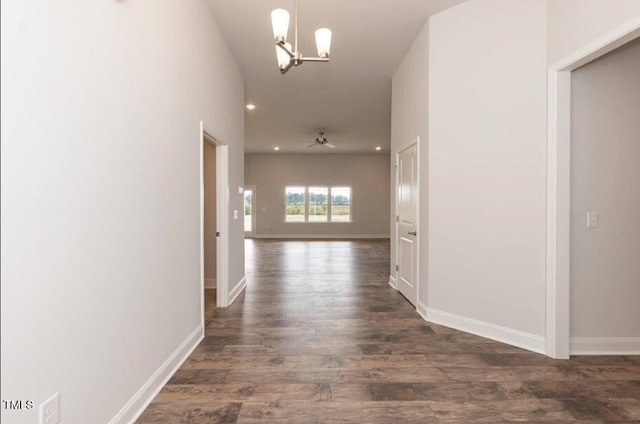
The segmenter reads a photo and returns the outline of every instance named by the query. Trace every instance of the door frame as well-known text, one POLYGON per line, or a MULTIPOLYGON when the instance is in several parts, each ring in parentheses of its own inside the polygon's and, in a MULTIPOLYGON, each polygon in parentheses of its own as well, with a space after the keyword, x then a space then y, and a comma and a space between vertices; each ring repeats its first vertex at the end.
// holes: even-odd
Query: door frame
POLYGON ((560 61, 550 66, 548 72, 548 126, 547 149, 547 212, 546 263, 546 329, 545 334, 546 354, 554 358, 567 359, 570 354, 570 193, 571 125, 571 81, 572 71, 604 55, 630 41, 640 36, 640 16, 621 25, 560 61))
MULTIPOLYGON (((397 291, 399 291, 399 271, 397 267, 399 260, 400 235, 399 230, 399 185, 400 181, 399 174, 399 158, 401 153, 415 145, 416 147, 416 178, 417 182, 416 189, 416 231, 418 235, 416 237, 416 273, 415 277, 416 295, 416 310, 421 311, 420 290, 420 238, 422 234, 420 226, 420 189, 421 185, 420 158, 420 137, 416 135, 416 138, 399 147, 395 154, 395 188, 395 207, 393 220, 395 225, 395 255, 394 259, 396 268, 393 274, 394 282, 391 286, 397 291)), ((426 303, 423 307, 426 309, 426 303)))
MULTIPOLYGON (((252 214, 251 218, 252 222, 252 231, 248 237, 246 230, 244 233, 245 238, 256 238, 256 207, 255 209, 256 203, 256 187, 252 185, 244 185, 244 191, 250 190, 252 193, 252 214)), ((244 193, 243 195, 243 219, 244 217, 244 193)))
POLYGON ((204 123, 200 120, 200 128, 198 141, 199 149, 199 163, 200 167, 199 176, 200 202, 200 274, 201 286, 200 290, 201 300, 201 315, 202 328, 204 333, 204 290, 205 286, 204 275, 204 168, 203 164, 204 154, 204 142, 210 142, 216 145, 216 227, 220 234, 216 243, 216 307, 228 307, 229 280, 228 276, 229 262, 229 232, 230 228, 228 207, 229 203, 229 146, 221 142, 205 129, 204 123))

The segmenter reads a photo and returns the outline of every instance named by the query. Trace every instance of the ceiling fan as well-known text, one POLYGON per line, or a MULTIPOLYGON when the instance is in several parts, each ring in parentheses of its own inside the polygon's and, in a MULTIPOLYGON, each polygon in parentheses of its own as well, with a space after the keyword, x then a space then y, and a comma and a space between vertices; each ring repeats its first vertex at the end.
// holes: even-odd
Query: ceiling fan
POLYGON ((308 145, 309 148, 317 146, 317 145, 327 147, 332 149, 337 147, 335 145, 331 144, 325 136, 325 132, 324 131, 320 131, 318 136, 315 139, 314 143, 308 145))

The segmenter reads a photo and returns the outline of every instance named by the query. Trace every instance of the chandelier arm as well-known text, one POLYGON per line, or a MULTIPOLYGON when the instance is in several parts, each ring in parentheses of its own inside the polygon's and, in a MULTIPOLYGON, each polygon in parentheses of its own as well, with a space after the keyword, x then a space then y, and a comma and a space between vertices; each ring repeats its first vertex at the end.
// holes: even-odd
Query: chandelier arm
POLYGON ((280 72, 281 74, 285 74, 290 69, 293 67, 294 63, 293 61, 290 61, 284 68, 280 68, 280 72))
POLYGON ((294 52, 298 52, 298 0, 294 0, 294 52))
POLYGON ((330 60, 327 56, 326 58, 320 57, 303 57, 302 60, 304 62, 329 62, 330 60))
POLYGON ((280 47, 283 51, 284 50, 292 59, 295 55, 291 50, 287 48, 284 41, 278 41, 280 42, 276 42, 276 46, 280 47))

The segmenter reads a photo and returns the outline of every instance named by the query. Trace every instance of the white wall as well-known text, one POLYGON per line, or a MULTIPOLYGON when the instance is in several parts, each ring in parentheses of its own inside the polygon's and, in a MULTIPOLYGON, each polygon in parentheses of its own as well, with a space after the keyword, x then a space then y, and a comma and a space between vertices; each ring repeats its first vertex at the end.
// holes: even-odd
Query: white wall
MULTIPOLYGON (((622 24, 636 21, 640 15, 640 3, 635 0, 537 0, 517 1, 471 0, 432 17, 394 74, 392 101, 392 155, 417 134, 421 140, 421 233, 428 238, 427 245, 421 240, 419 311, 431 320, 540 351, 544 348, 545 314, 546 102, 546 66, 567 57, 622 24)), ((392 224, 392 258, 395 237, 392 224)), ((392 174, 392 202, 395 182, 392 174)))
POLYGON ((255 186, 256 206, 256 237, 316 236, 365 237, 389 237, 389 187, 390 175, 388 154, 380 153, 376 154, 249 154, 245 156, 245 180, 247 185, 255 186), (352 223, 284 223, 284 194, 285 186, 352 186, 352 223))
MULTIPOLYGON (((423 258, 427 258, 428 204, 428 127, 428 93, 429 27, 426 23, 393 75, 392 84, 391 152, 391 158, 392 167, 396 165, 397 154, 419 138, 419 164, 421 176, 419 196, 420 200, 419 231, 418 240, 420 253, 423 258)), ((426 261, 420 259, 418 266, 419 287, 418 302, 427 305, 427 270, 426 261)), ((395 223, 392 218, 391 229, 391 252, 390 275, 395 276, 397 236, 395 223)), ((396 212, 395 207, 396 176, 394 170, 392 174, 391 195, 391 218, 395 216, 396 212)))
POLYGON ((429 103, 429 206, 428 306, 432 317, 450 318, 486 329, 495 329, 511 342, 541 349, 545 326, 545 230, 546 57, 547 9, 545 0, 472 0, 430 18, 429 103))
POLYGON ((615 27, 640 17, 640 1, 636 0, 549 0, 548 11, 549 38, 548 51, 549 64, 554 64, 570 56, 595 40, 605 35, 615 27))
POLYGON ((638 219, 640 208, 640 123, 637 116, 640 109, 640 39, 573 72, 572 79, 571 221, 571 337, 596 339, 635 338, 640 341, 640 310, 637 303, 640 298, 640 226, 638 219), (599 211, 600 223, 598 228, 586 228, 586 215, 588 211, 599 211))
MULTIPOLYGON (((2 155, 2 399, 34 400, 37 409, 19 412, 2 410, 2 422, 35 423, 38 403, 59 390, 63 423, 105 423, 110 421, 184 342, 192 342, 200 336, 200 146, 199 121, 219 140, 230 144, 231 187, 243 185, 243 78, 204 0, 154 0, 95 2, 2 0, 2 155)), ((232 283, 244 276, 241 220, 233 221, 230 271, 232 283)), ((231 209, 242 209, 242 197, 232 195, 231 209)))

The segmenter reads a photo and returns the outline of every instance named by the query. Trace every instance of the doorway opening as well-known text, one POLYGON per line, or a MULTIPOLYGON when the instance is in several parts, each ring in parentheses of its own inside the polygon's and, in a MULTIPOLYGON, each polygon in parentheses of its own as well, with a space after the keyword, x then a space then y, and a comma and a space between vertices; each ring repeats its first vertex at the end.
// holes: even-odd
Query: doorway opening
POLYGON ((203 122, 200 126, 199 148, 200 154, 200 224, 201 302, 201 315, 203 332, 208 319, 212 319, 216 307, 225 307, 229 305, 228 287, 229 247, 229 215, 228 211, 229 199, 228 183, 229 179, 229 146, 222 143, 205 130, 203 122))
POLYGON ((640 107, 640 37, 572 72, 571 202, 570 284, 570 355, 606 354, 632 354, 640 352, 640 311, 637 307, 637 301, 640 297, 640 267, 636 264, 640 254, 640 224, 637 219, 640 208, 640 189, 636 183, 640 180, 640 122, 636 117, 640 107))
POLYGON ((204 261, 204 320, 205 326, 215 317, 216 303, 217 261, 217 204, 216 165, 216 145, 214 140, 212 140, 205 134, 203 142, 203 174, 204 206, 203 215, 204 261))
POLYGON ((546 354, 552 357, 562 359, 570 358, 570 318, 571 220, 571 111, 571 88, 572 72, 582 66, 595 60, 640 36, 640 23, 637 19, 624 24, 549 68, 548 88, 547 189, 547 237, 546 250, 547 254, 546 279, 546 354))
POLYGON ((256 228, 256 190, 254 186, 245 186, 244 191, 244 202, 243 206, 244 212, 244 230, 245 238, 254 238, 256 233, 255 226, 256 228))

